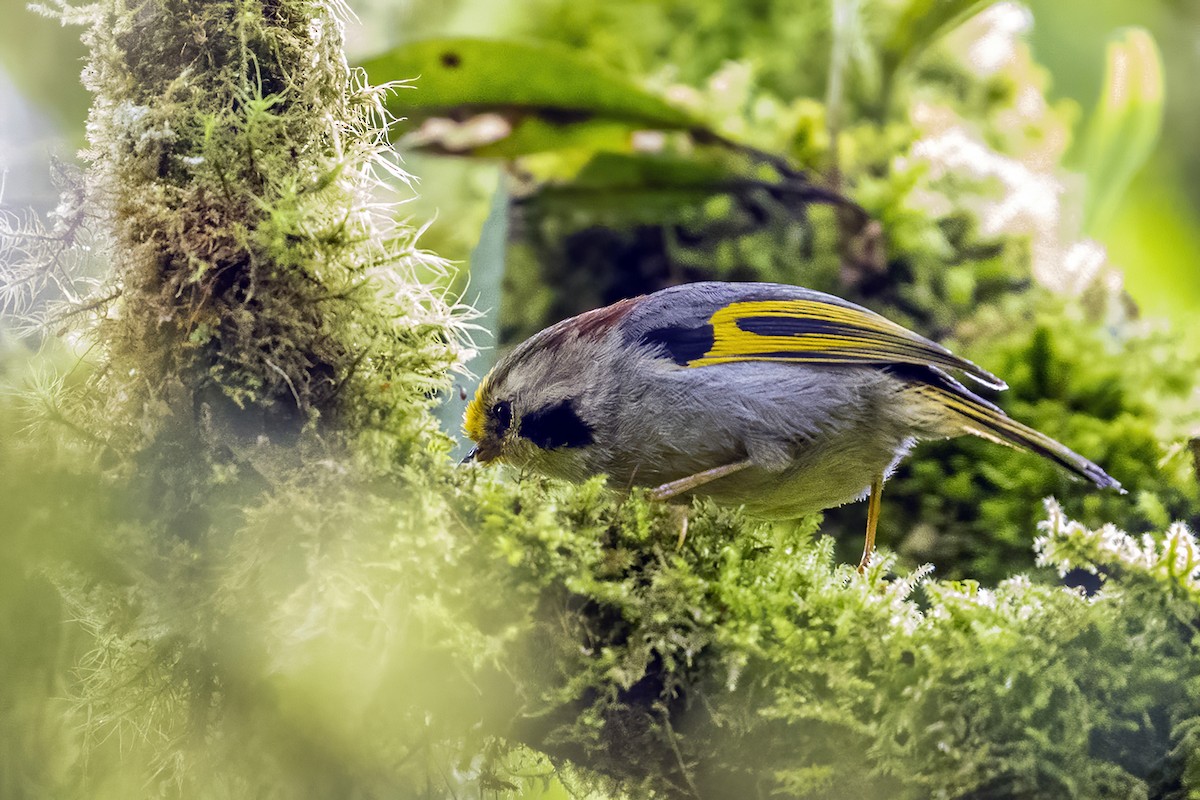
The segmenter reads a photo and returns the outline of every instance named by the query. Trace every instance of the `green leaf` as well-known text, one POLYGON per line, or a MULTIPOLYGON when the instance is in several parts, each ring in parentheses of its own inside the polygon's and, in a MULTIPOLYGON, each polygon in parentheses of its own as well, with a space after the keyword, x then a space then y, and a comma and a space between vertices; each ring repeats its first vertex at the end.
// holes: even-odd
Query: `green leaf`
POLYGON ((631 154, 597 153, 572 180, 572 187, 581 191, 616 191, 640 189, 688 189, 709 188, 716 184, 745 174, 745 169, 738 170, 726 160, 686 157, 667 154, 631 154))
POLYGON ((1165 93, 1161 55, 1151 34, 1144 29, 1130 28, 1115 34, 1108 44, 1106 71, 1100 99, 1089 122, 1083 146, 1083 168, 1089 179, 1089 191, 1085 206, 1085 230, 1093 234, 1103 229, 1111 219, 1130 182, 1152 153, 1158 141, 1163 121, 1165 93))
POLYGON ((596 153, 573 175, 539 185, 536 192, 522 201, 526 205, 546 204, 557 209, 566 206, 613 214, 643 222, 660 222, 677 219, 709 198, 721 195, 747 199, 755 197, 801 215, 809 203, 839 203, 844 201, 837 193, 813 184, 801 177, 765 177, 765 173, 738 154, 714 149, 696 151, 686 156, 667 153, 596 153))
POLYGON ((901 69, 941 37, 986 7, 992 4, 993 0, 912 0, 897 20, 891 36, 884 42, 882 49, 882 65, 885 84, 889 83, 901 69))
POLYGON ((735 182, 744 181, 746 170, 719 158, 708 158, 701 154, 691 157, 663 154, 597 152, 575 174, 564 180, 547 182, 523 202, 528 205, 547 203, 554 207, 566 206, 619 214, 624 218, 648 222, 678 218, 682 209, 694 207, 713 195, 730 191, 735 182))
POLYGON ((400 146, 436 154, 508 159, 540 153, 573 149, 595 151, 628 151, 632 146, 635 128, 624 121, 597 118, 566 122, 555 121, 543 114, 527 111, 502 113, 491 111, 464 117, 460 120, 449 117, 429 117, 417 129, 399 139, 400 146))
POLYGON ((628 148, 632 132, 645 129, 708 132, 703 123, 689 113, 644 90, 624 75, 593 63, 565 49, 549 44, 463 38, 424 40, 402 46, 362 63, 373 82, 411 81, 412 88, 401 89, 389 98, 388 108, 394 114, 421 122, 430 119, 447 120, 438 127, 418 129, 417 146, 437 151, 486 156, 510 157, 568 147, 628 148))

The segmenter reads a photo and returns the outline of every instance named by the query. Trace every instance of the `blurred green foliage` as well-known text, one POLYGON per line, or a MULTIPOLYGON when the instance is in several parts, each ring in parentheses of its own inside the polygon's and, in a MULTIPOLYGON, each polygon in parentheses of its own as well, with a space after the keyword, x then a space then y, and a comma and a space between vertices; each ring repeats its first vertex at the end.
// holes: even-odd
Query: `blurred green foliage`
POLYGON ((73 145, 81 144, 84 138, 83 128, 90 99, 79 78, 87 51, 76 32, 57 24, 52 24, 27 10, 27 3, 16 0, 3 0, 0 4, 0 12, 8 23, 0 28, 0 69, 20 88, 23 97, 56 120, 73 145))
POLYGON ((1100 101, 1105 52, 1116 30, 1137 26, 1149 30, 1161 46, 1166 94, 1162 142, 1153 155, 1150 166, 1134 179, 1107 229, 1098 232, 1098 238, 1108 246, 1113 260, 1125 268, 1130 291, 1147 314, 1170 316, 1185 326, 1200 302, 1200 271, 1195 268, 1200 236, 1195 221, 1200 203, 1200 150, 1194 146, 1194 132, 1200 124, 1200 86, 1192 79, 1200 65, 1200 53, 1194 46, 1193 32, 1200 21, 1200 6, 1178 1, 1131 3, 1124 0, 1098 0, 1087 5, 1085 14, 1076 4, 1034 0, 1030 4, 1037 22, 1030 34, 1036 54, 1055 74, 1054 94, 1073 98, 1087 110, 1100 101))
POLYGON ((1085 212, 1085 229, 1092 233, 1103 230, 1112 219, 1116 207, 1132 179, 1158 143, 1164 107, 1163 67, 1157 45, 1145 30, 1136 29, 1125 32, 1109 44, 1104 85, 1083 144, 1083 161, 1087 173, 1089 189, 1085 212))
MULTIPOLYGON (((763 88, 777 97, 824 97, 833 23, 825 3, 784 4, 761 2, 734 6, 701 0, 643 3, 634 1, 598 4, 542 0, 534 4, 471 0, 418 4, 404 10, 363 1, 364 18, 390 21, 373 25, 361 35, 360 52, 375 53, 401 40, 449 35, 512 36, 564 44, 633 76, 649 76, 651 85, 702 86, 730 60, 747 63, 763 88)), ((1064 98, 1089 114, 1101 93, 1106 48, 1116 29, 1143 27, 1162 45, 1167 91, 1162 144, 1152 156, 1153 170, 1138 175, 1118 206, 1113 225, 1095 233, 1119 265, 1128 271, 1128 286, 1140 306, 1155 314, 1167 313, 1184 325, 1200 302, 1200 271, 1193 268, 1200 235, 1193 223, 1200 205, 1200 152, 1193 145, 1193 133, 1200 121, 1200 88, 1192 78, 1200 67, 1200 58, 1190 34, 1200 19, 1197 5, 1166 0, 1132 3, 1122 0, 1103 0, 1086 4, 1033 1, 1029 37, 1036 59, 1047 66, 1054 80, 1041 87, 1054 102, 1064 98), (1175 245, 1152 254, 1146 246, 1166 238, 1175 245)), ((907 5, 866 3, 863 24, 867 41, 881 42, 895 30, 894 22, 907 5)), ((461 196, 428 205, 446 211, 464 204, 461 196)), ((434 225, 429 235, 439 238, 452 236, 451 225, 434 225)), ((851 70, 870 74, 870 53, 851 70)), ((852 84, 849 100, 858 101, 852 84)))

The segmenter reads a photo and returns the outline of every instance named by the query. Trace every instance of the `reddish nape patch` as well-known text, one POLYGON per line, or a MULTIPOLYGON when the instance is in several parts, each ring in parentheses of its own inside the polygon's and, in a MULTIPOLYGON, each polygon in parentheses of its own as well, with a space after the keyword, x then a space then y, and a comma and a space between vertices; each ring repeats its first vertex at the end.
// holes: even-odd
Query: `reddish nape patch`
POLYGON ((525 342, 520 349, 559 350, 570 342, 580 340, 598 340, 610 333, 645 297, 641 296, 619 301, 608 306, 585 312, 552 325, 525 342))
POLYGON ((608 306, 585 312, 575 317, 571 322, 571 328, 582 338, 599 337, 605 335, 636 307, 645 297, 639 296, 619 301, 608 306))
MULTIPOLYGON (((586 312, 559 322, 541 331, 523 342, 507 357, 498 364, 489 375, 487 380, 491 386, 503 386, 508 376, 518 364, 536 354, 556 353, 580 340, 598 340, 609 334, 645 297, 641 296, 619 301, 608 306, 586 312)), ((474 418, 481 421, 482 415, 477 413, 474 418)))

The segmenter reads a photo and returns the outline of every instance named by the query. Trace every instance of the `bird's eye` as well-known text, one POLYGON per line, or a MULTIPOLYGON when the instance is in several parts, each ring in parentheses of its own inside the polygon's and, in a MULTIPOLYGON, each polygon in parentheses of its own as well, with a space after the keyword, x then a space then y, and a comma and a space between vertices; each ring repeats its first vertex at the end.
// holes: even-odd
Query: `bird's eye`
POLYGON ((497 435, 503 436, 511 425, 512 417, 511 404, 507 401, 499 401, 492 406, 490 412, 491 417, 496 421, 496 431, 497 435))

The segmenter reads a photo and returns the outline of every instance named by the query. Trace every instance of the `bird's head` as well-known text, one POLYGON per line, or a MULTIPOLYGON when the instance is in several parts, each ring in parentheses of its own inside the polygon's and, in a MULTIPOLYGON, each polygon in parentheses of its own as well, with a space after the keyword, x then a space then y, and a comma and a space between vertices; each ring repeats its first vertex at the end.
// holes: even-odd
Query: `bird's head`
POLYGON ((493 377, 490 373, 480 384, 476 393, 466 409, 463 426, 465 434, 476 444, 466 459, 486 463, 499 459, 512 447, 511 438, 518 434, 513 424, 512 398, 506 397, 502 398, 493 386, 493 377))
POLYGON ((594 443, 599 420, 594 418, 608 388, 598 376, 614 354, 617 338, 609 336, 636 300, 628 300, 560 322, 520 344, 484 377, 464 416, 464 432, 476 445, 467 459, 485 463, 496 460, 521 466, 529 466, 551 474, 567 474, 573 455, 594 443))

